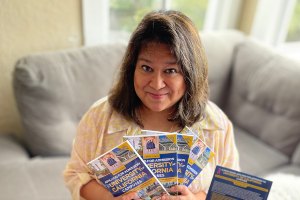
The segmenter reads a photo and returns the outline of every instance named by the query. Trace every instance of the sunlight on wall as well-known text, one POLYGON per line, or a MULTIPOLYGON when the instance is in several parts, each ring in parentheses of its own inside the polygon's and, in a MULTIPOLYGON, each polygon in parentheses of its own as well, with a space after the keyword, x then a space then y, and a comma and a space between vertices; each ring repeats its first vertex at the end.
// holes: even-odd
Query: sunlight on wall
POLYGON ((31 53, 50 51, 61 49, 78 47, 82 45, 81 16, 81 0, 66 0, 62 1, 58 0, 45 1, 33 0, 22 1, 16 0, 0 0, 0 7, 0 75, 0 134, 5 133, 15 133, 20 135, 22 131, 22 126, 19 119, 19 115, 16 106, 12 86, 12 75, 14 64, 18 59, 31 53))

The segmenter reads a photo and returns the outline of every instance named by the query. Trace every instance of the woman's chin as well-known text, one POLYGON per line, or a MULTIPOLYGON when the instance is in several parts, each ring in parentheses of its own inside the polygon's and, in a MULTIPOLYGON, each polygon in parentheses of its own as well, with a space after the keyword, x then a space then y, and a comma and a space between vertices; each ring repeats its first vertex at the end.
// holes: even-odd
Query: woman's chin
POLYGON ((153 112, 163 112, 169 110, 169 108, 163 107, 148 107, 149 110, 153 112))
POLYGON ((169 112, 172 108, 172 106, 170 106, 159 104, 151 104, 147 103, 149 104, 144 104, 144 107, 148 110, 152 112, 157 112, 157 113, 161 112, 165 112, 167 111, 169 112))

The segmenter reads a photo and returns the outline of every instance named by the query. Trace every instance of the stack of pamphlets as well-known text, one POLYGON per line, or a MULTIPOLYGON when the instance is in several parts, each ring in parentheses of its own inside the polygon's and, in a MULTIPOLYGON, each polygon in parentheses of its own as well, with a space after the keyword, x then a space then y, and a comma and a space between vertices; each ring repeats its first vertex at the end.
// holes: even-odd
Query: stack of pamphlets
MULTIPOLYGON (((171 133, 143 130, 140 134, 132 136, 124 136, 124 142, 116 147, 91 161, 87 165, 97 178, 98 182, 108 189, 112 193, 114 197, 120 196, 129 192, 137 192, 140 198, 148 200, 153 199, 159 199, 163 194, 172 195, 178 195, 170 192, 169 188, 175 185, 182 185, 189 186, 196 177, 200 174, 203 169, 214 156, 214 152, 206 145, 204 135, 201 140, 197 133, 186 127, 179 133, 171 133)), ((206 199, 258 199, 263 200, 267 199, 272 183, 272 182, 264 179, 230 169, 217 165, 206 199)))
POLYGON ((158 197, 164 194, 170 194, 169 188, 176 185, 184 185, 189 186, 211 159, 214 155, 210 148, 198 137, 198 135, 186 127, 183 133, 172 133, 144 130, 139 134, 132 136, 124 136, 125 142, 88 163, 89 167, 97 177, 97 178, 115 197, 133 191, 137 191, 140 197, 143 199, 158 197))
POLYGON ((144 129, 140 135, 130 136, 124 136, 124 139, 129 141, 142 157, 161 182, 167 189, 177 184, 189 186, 196 177, 200 174, 202 170, 213 157, 215 155, 208 146, 200 139, 196 133, 187 127, 185 127, 181 133, 171 133, 145 130, 144 129), (149 154, 146 152, 153 152, 152 145, 146 146, 148 140, 153 141, 157 141, 155 154, 149 154), (172 169, 164 162, 172 160, 172 169), (155 168, 164 168, 160 170, 155 168), (144 143, 143 140, 147 140, 144 143), (152 163, 158 163, 156 165, 152 163))
POLYGON ((168 194, 166 190, 153 173, 138 154, 128 141, 126 141, 116 147, 93 160, 88 163, 89 168, 90 168, 100 182, 102 184, 112 193, 114 197, 122 195, 132 191, 137 192, 140 198, 148 200, 153 199, 158 199, 164 194, 168 194))

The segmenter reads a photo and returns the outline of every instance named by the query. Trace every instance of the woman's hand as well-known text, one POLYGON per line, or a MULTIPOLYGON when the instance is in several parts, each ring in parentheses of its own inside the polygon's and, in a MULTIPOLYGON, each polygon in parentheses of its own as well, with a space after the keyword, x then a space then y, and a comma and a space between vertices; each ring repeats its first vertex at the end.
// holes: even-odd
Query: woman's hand
POLYGON ((136 192, 132 192, 128 193, 128 194, 113 198, 113 200, 140 200, 140 199, 136 192))
POLYGON ((162 198, 162 200, 205 200, 206 196, 205 192, 192 193, 187 187, 182 185, 177 185, 179 186, 172 186, 174 187, 170 188, 170 191, 175 193, 177 192, 181 194, 177 196, 164 195, 162 198))

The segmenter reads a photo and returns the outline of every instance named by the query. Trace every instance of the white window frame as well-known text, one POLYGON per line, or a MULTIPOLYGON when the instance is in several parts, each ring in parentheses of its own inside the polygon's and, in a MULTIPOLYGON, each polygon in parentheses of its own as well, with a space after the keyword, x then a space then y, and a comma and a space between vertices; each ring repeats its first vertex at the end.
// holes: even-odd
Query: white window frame
POLYGON ((289 25, 293 12, 294 8, 296 4, 296 0, 259 0, 257 6, 256 12, 253 23, 251 33, 250 35, 268 44, 276 46, 276 45, 280 44, 285 41, 288 31, 289 25))
POLYGON ((208 31, 226 29, 236 29, 238 20, 240 13, 242 2, 242 0, 209 0, 208 7, 206 13, 204 25, 203 30, 208 31))
POLYGON ((83 32, 84 46, 91 46, 99 44, 108 42, 109 28, 109 0, 82 0, 82 10, 83 28, 83 32))

